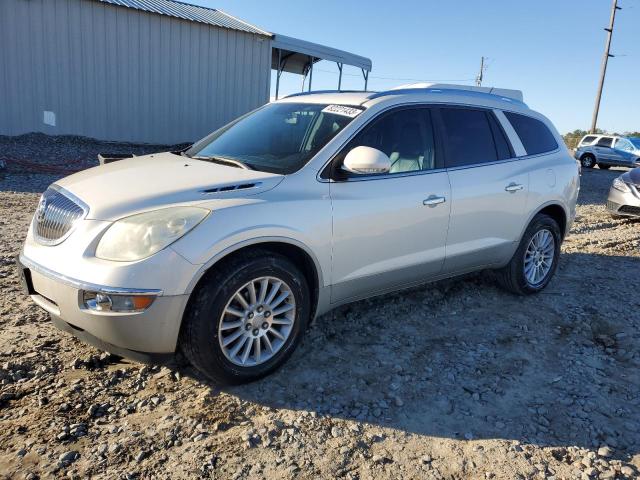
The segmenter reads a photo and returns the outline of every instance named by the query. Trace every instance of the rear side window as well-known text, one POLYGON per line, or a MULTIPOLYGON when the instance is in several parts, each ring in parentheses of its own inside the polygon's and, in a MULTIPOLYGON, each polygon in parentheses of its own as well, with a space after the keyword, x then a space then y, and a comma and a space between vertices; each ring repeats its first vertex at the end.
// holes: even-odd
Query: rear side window
POLYGON ((610 138, 602 137, 604 138, 600 138, 596 145, 598 146, 605 147, 611 147, 613 142, 613 138, 608 137, 610 138))
POLYGON ((509 148, 502 132, 496 125, 492 128, 491 117, 483 110, 479 110, 463 108, 445 108, 440 111, 446 133, 447 167, 454 167, 485 163, 495 161, 509 157, 509 148), (497 137, 500 148, 497 147, 495 137, 497 137))
POLYGON ((535 155, 551 151, 557 149, 558 145, 553 135, 544 123, 531 117, 510 112, 503 112, 518 135, 528 155, 535 155))
POLYGON ((597 137, 595 136, 587 136, 583 138, 581 142, 581 145, 588 145, 592 143, 597 137))

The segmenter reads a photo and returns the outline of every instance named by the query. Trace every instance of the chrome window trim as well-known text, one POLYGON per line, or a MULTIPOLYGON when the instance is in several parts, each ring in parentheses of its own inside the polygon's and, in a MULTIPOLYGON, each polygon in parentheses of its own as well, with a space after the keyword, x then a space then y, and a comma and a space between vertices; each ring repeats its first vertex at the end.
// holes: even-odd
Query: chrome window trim
MULTIPOLYGON (((40 244, 47 246, 54 246, 63 242, 72 234, 76 227, 77 222, 84 220, 88 215, 90 209, 88 205, 74 194, 56 184, 52 184, 47 188, 53 190, 66 197, 73 202, 83 211, 82 215, 75 220, 67 232, 62 236, 56 239, 52 240, 40 237, 37 233, 37 227, 35 223, 37 211, 32 218, 31 222, 34 236, 34 239, 40 244)), ((42 199, 42 194, 37 205, 39 206, 42 199)))
POLYGON ((79 290, 83 290, 100 293, 111 294, 142 295, 150 295, 163 296, 163 291, 159 289, 144 289, 117 287, 112 287, 90 283, 75 279, 59 273, 45 267, 20 254, 19 261, 23 266, 51 279, 72 287, 79 290))
MULTIPOLYGON (((316 175, 316 180, 321 183, 345 183, 357 181, 365 181, 421 175, 474 168, 531 159, 553 154, 560 152, 560 147, 550 151, 532 155, 515 156, 511 158, 489 162, 485 162, 455 167, 447 167, 436 169, 402 173, 378 175, 363 175, 362 178, 358 177, 350 177, 344 180, 325 179, 321 178, 321 174, 334 159, 351 140, 365 128, 381 115, 389 111, 398 107, 412 106, 428 108, 430 107, 457 106, 477 108, 491 111, 495 111, 495 108, 474 104, 443 102, 432 102, 426 103, 419 101, 415 102, 405 102, 388 106, 376 114, 347 138, 323 165, 318 171, 316 175)), ((498 109, 502 112, 506 111, 522 115, 527 115, 517 111, 506 109, 498 109)), ((516 137, 525 152, 525 150, 516 132, 516 137)), ((496 119, 500 122, 501 118, 496 119)), ((507 138, 511 141, 511 137, 507 138)))

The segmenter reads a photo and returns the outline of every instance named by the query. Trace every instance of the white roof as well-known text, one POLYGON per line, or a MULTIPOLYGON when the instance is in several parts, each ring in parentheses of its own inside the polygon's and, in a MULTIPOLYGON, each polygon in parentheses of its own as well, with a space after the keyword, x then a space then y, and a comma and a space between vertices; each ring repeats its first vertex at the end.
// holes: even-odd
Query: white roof
POLYGON ((354 66, 370 72, 372 68, 372 61, 368 58, 341 50, 299 39, 278 34, 274 34, 272 45, 274 52, 272 59, 272 68, 277 69, 278 58, 276 49, 281 50, 281 59, 284 64, 283 71, 300 74, 304 73, 304 69, 309 63, 309 57, 313 57, 314 61, 327 60, 333 62, 354 66))

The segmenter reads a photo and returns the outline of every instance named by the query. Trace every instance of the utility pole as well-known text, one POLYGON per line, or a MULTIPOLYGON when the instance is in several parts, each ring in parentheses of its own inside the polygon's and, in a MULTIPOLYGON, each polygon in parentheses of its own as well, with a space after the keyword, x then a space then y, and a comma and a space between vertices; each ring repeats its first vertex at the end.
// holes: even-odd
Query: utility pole
POLYGON ((614 57, 614 55, 610 54, 610 48, 611 44, 616 12, 617 10, 621 10, 621 7, 617 6, 617 0, 613 0, 612 4, 609 27, 604 29, 607 31, 607 37, 606 46, 602 61, 600 77, 598 89, 592 120, 590 133, 595 133, 602 93, 606 72, 608 60, 609 57, 614 57))
POLYGON ((476 86, 480 86, 479 87, 482 85, 484 68, 484 61, 485 57, 483 55, 481 58, 480 70, 479 73, 476 78, 476 86))

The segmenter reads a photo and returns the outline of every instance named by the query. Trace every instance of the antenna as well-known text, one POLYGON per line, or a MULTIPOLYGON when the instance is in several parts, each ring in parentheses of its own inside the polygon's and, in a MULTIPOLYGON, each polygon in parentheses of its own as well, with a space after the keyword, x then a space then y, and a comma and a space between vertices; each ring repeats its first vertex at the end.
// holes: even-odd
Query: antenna
POLYGON ((486 69, 485 62, 484 64, 485 58, 483 55, 481 58, 480 68, 479 73, 476 78, 476 86, 482 86, 483 76, 483 74, 486 69))

